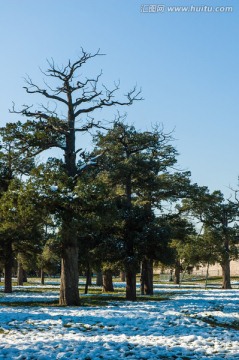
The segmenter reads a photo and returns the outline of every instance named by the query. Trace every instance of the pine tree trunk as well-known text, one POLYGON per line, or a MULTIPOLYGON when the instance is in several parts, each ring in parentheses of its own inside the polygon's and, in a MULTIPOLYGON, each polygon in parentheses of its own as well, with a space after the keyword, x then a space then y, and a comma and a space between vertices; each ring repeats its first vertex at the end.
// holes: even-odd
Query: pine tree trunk
POLYGON ((148 259, 144 258, 141 264, 141 295, 153 295, 153 261, 148 259))
POLYGON ((222 272, 222 289, 231 289, 230 269, 230 259, 229 250, 230 252, 229 245, 229 238, 227 232, 227 228, 228 224, 226 212, 224 210, 224 224, 223 222, 224 228, 224 250, 223 257, 221 262, 222 272))
MULTIPOLYGON (((132 232, 132 184, 131 173, 127 177, 125 185, 126 204, 125 215, 125 231, 126 253, 125 269, 126 281, 126 300, 132 301, 136 301, 136 272, 135 265, 134 242, 134 238, 132 232)), ((130 155, 126 150, 126 156, 129 160, 130 155)))
POLYGON ((127 266, 127 264, 125 268, 126 278, 126 299, 130 301, 136 301, 136 272, 133 266, 127 266))
POLYGON ((63 219, 61 234, 62 232, 62 248, 61 271, 61 277, 59 305, 77 306, 80 302, 78 284, 79 280, 78 269, 78 247, 75 228, 73 222, 67 217, 63 219))
POLYGON ((86 277, 85 289, 84 293, 86 294, 88 293, 88 289, 89 285, 93 284, 92 283, 91 278, 91 270, 89 266, 88 266, 85 273, 86 277))
POLYGON ((169 281, 172 282, 173 282, 173 271, 174 270, 170 269, 170 274, 169 281))
MULTIPOLYGON (((75 213, 68 208, 62 216, 62 223, 61 236, 62 248, 61 271, 61 278, 59 302, 60 305, 76 306, 80 304, 79 290, 78 286, 79 282, 78 255, 78 247, 76 226, 74 220, 75 213)), ((69 178, 73 178, 77 173, 76 159, 75 142, 75 118, 72 100, 72 94, 69 88, 69 82, 68 85, 67 93, 68 109, 68 126, 69 130, 66 135, 65 140, 65 152, 64 150, 65 166, 66 172, 69 178)))
POLYGON ((120 279, 123 283, 124 282, 126 281, 126 276, 124 271, 120 271, 120 279))
POLYGON ((227 260, 229 261, 225 261, 222 265, 221 263, 222 271, 222 289, 229 289, 233 288, 231 287, 230 270, 230 260, 227 260))
POLYGON ((97 273, 96 282, 96 286, 103 286, 103 276, 102 271, 98 271, 97 273))
POLYGON ((146 279, 145 284, 145 294, 148 295, 153 295, 153 260, 147 260, 146 269, 147 269, 147 273, 145 279, 146 279))
POLYGON ((12 274, 13 258, 12 243, 8 241, 5 247, 5 255, 4 274, 4 292, 7 293, 12 293, 12 274))
POLYGON ((60 295, 59 304, 61 305, 76 306, 80 304, 78 285, 78 255, 77 257, 78 247, 66 247, 62 256, 61 265, 61 276, 60 295))
POLYGON ((41 273, 40 274, 41 280, 41 284, 44 285, 45 283, 45 274, 43 268, 41 268, 41 273))
POLYGON ((209 274, 209 266, 210 264, 208 260, 206 273, 205 284, 205 290, 207 287, 208 280, 209 274))
POLYGON ((103 292, 114 292, 114 290, 112 278, 112 271, 110 269, 106 269, 103 273, 103 292))
POLYGON ((145 276, 146 278, 145 269, 145 263, 146 259, 143 259, 141 263, 141 267, 140 282, 140 294, 143 295, 145 294, 145 276))
POLYGON ((27 282, 27 273, 23 268, 23 282, 27 282))
POLYGON ((127 253, 127 257, 125 262, 125 266, 126 286, 126 299, 130 301, 136 301, 136 262, 134 256, 134 251, 132 235, 130 231, 130 227, 128 222, 128 230, 126 227, 126 231, 127 235, 126 234, 127 241, 126 245, 127 249, 126 248, 127 253))
POLYGON ((92 272, 90 267, 87 272, 87 281, 89 286, 93 285, 92 284, 92 272))
POLYGON ((22 263, 20 262, 18 262, 17 275, 17 285, 19 286, 23 286, 23 270, 22 263))
POLYGON ((178 284, 179 286, 180 282, 180 269, 181 271, 180 261, 176 261, 175 268, 175 273, 174 284, 178 284))

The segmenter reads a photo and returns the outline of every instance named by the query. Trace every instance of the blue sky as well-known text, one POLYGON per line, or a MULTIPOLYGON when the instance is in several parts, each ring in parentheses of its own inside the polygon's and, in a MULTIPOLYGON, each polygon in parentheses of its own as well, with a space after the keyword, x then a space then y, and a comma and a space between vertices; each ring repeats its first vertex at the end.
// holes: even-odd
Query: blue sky
MULTIPOLYGON (((99 47, 106 56, 98 58, 92 61, 88 70, 95 75, 102 69, 103 73, 102 81, 109 86, 116 80, 120 79, 122 95, 136 84, 141 87, 144 100, 127 109, 119 109, 128 113, 128 122, 141 129, 149 128, 156 122, 164 124, 165 131, 174 130, 175 146, 180 154, 178 161, 180 168, 191 171, 193 181, 201 185, 207 185, 211 190, 219 189, 228 195, 228 185, 236 186, 239 172, 238 164, 239 102, 239 0, 164 0, 160 1, 140 0, 6 0, 0 0, 1 9, 0 16, 1 26, 0 41, 2 49, 0 61, 1 86, 0 109, 0 124, 15 120, 14 116, 8 113, 12 100, 18 104, 35 103, 34 97, 25 94, 23 77, 28 73, 36 83, 43 81, 39 68, 46 69, 46 59, 54 58, 56 63, 63 64, 70 58, 74 60, 81 54, 81 47, 90 52, 95 52, 99 47), (150 13, 140 11, 142 5, 150 4, 181 6, 232 6, 234 11, 229 13, 195 12, 180 13, 176 12, 150 13)), ((112 110, 103 116, 113 119, 116 109, 112 110)))

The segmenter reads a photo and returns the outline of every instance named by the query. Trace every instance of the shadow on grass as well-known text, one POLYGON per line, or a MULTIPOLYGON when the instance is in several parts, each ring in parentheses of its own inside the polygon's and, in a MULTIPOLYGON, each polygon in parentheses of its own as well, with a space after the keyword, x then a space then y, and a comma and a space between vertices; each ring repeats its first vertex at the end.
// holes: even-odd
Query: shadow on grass
MULTIPOLYGON (((80 296, 80 303, 79 307, 100 307, 107 306, 113 303, 116 305, 115 302, 128 302, 123 294, 118 294, 113 293, 109 294, 96 294, 84 295, 80 296)), ((4 301, 4 297, 0 298, 0 305, 6 307, 26 307, 24 306, 33 307, 47 307, 52 306, 59 307, 61 308, 66 306, 60 305, 58 300, 40 301, 33 301, 35 300, 27 301, 22 301, 16 300, 8 301, 4 301)), ((169 300, 172 295, 170 292, 170 297, 164 294, 162 296, 157 294, 153 296, 138 296, 136 302, 160 301, 165 301, 169 300)))

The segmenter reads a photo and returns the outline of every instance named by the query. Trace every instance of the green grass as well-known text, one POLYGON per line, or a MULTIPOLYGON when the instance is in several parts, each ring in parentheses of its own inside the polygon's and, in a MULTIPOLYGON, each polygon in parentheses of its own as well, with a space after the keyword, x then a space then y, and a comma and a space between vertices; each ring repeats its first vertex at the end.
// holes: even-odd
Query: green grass
POLYGON ((48 301, 44 302, 34 301, 19 301, 3 302, 0 301, 0 305, 6 307, 26 307, 24 306, 31 307, 42 307, 55 306, 59 306, 58 301, 48 301))
MULTIPOLYGON (((93 287, 89 287, 89 292, 85 297, 81 287, 80 290, 80 306, 89 307, 106 306, 113 302, 126 302, 125 293, 125 289, 123 288, 111 293, 102 293, 101 289, 98 289, 93 287)), ((7 307, 22 307, 26 306, 35 307, 62 306, 58 304, 58 300, 47 301, 33 301, 35 300, 27 301, 14 301, 14 298, 12 301, 4 302, 5 293, 0 293, 0 305, 7 307)), ((152 296, 140 295, 138 291, 136 302, 137 301, 143 302, 150 301, 165 301, 170 299, 173 295, 172 293, 156 294, 152 296)), ((25 289, 24 288, 21 290, 17 289, 12 293, 17 293, 23 291, 26 293, 42 293, 52 291, 56 292, 59 289, 41 289, 37 288, 25 289)))
MULTIPOLYGON (((127 301, 125 297, 125 294, 114 293, 110 293, 106 295, 104 295, 104 294, 91 296, 83 297, 81 297, 81 302, 82 306, 105 306, 113 302, 123 302, 127 301)), ((159 294, 151 296, 141 295, 143 296, 137 296, 136 301, 144 302, 149 301, 163 301, 170 300, 170 299, 172 295, 170 292, 170 294, 166 294, 160 295, 159 294)))
POLYGON ((225 323, 217 321, 213 316, 210 316, 206 318, 200 318, 198 319, 208 324, 213 327, 219 327, 227 329, 239 330, 239 321, 236 320, 230 323, 225 323))
MULTIPOLYGON (((103 296, 105 297, 98 295, 94 296, 80 297, 80 307, 101 307, 106 306, 113 303, 118 302, 124 302, 126 301, 125 297, 116 295, 116 296, 111 295, 103 296)), ((7 302, 5 303, 0 301, 0 305, 6 307, 64 307, 63 305, 59 305, 58 299, 54 301, 48 301, 44 302, 34 301, 22 301, 13 302, 15 301, 7 302)), ((137 301, 145 302, 148 301, 163 301, 170 300, 170 298, 165 296, 160 297, 158 296, 154 296, 152 297, 137 297, 137 301)))

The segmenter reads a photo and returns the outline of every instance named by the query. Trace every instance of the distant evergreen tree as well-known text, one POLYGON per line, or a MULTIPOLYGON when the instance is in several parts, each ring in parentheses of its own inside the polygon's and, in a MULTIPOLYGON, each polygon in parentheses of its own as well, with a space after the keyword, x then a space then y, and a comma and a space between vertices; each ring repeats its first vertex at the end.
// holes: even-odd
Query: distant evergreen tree
POLYGON ((223 277, 222 284, 222 288, 227 289, 231 289, 230 270, 230 261, 238 257, 237 242, 237 226, 234 225, 238 215, 238 206, 232 202, 224 200, 223 194, 219 191, 210 192, 206 187, 197 188, 192 197, 184 201, 181 208, 181 212, 189 213, 196 217, 204 225, 204 232, 202 236, 198 237, 198 241, 192 251, 200 255, 199 258, 202 262, 213 263, 217 262, 221 264, 223 277))
POLYGON ((17 203, 16 192, 21 185, 19 178, 20 176, 29 174, 34 165, 33 159, 29 159, 22 154, 18 154, 14 146, 14 141, 10 139, 5 139, 6 129, 0 129, 0 136, 1 140, 0 147, 0 215, 1 218, 0 223, 0 245, 1 255, 0 255, 4 270, 4 277, 5 281, 4 290, 6 292, 12 292, 12 284, 11 280, 13 263, 14 259, 13 252, 13 244, 18 236, 15 229, 17 225, 13 223, 16 209, 15 203, 17 203))
POLYGON ((27 191, 25 185, 17 179, 11 181, 7 191, 2 195, 0 205, 0 241, 5 268, 5 292, 12 292, 12 285, 11 281, 12 273, 13 261, 17 254, 24 254, 25 257, 30 257, 40 251, 40 245, 42 237, 42 215, 34 201, 32 201, 35 197, 33 193, 27 191))

